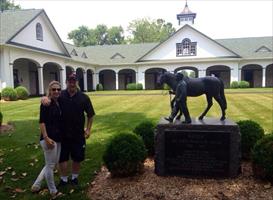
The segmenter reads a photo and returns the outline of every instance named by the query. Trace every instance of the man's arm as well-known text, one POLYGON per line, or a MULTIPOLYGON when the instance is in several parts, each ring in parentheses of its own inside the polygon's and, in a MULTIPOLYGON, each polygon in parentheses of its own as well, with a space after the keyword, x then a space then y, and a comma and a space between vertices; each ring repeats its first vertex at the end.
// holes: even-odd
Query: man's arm
POLYGON ((86 139, 90 137, 89 136, 91 135, 91 130, 93 121, 93 117, 95 114, 95 112, 90 99, 88 96, 86 96, 87 100, 86 98, 85 107, 85 111, 87 114, 87 125, 85 131, 85 137, 86 139))
POLYGON ((93 115, 92 117, 88 117, 87 120, 87 126, 85 130, 85 137, 86 139, 90 137, 91 133, 91 131, 93 120, 93 115))

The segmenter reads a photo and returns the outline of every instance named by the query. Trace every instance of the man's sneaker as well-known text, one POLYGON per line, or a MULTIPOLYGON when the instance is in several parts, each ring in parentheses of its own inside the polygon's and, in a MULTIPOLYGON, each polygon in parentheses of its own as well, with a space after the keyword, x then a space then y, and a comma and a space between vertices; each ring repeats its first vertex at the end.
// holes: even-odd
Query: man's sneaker
POLYGON ((63 187, 67 185, 69 183, 67 182, 66 182, 61 179, 60 180, 60 181, 57 187, 60 188, 58 187, 63 187))
POLYGON ((78 184, 78 179, 76 178, 72 179, 71 180, 71 184, 75 186, 79 185, 78 184))

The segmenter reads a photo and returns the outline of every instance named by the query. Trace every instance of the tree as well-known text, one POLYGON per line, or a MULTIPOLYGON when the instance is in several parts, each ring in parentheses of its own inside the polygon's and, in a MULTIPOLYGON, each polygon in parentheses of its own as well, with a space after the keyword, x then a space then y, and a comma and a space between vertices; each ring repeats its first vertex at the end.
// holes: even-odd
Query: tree
POLYGON ((124 32, 122 27, 120 26, 116 27, 118 26, 113 26, 115 27, 110 27, 112 28, 108 29, 108 40, 109 44, 123 44, 124 42, 124 32))
POLYGON ((72 39, 74 44, 74 45, 79 46, 88 46, 92 44, 91 38, 91 34, 90 31, 87 26, 80 26, 78 29, 74 30, 69 33, 68 34, 68 39, 72 39))
POLYGON ((175 29, 170 22, 166 23, 163 19, 152 20, 148 18, 144 18, 142 19, 134 20, 129 24, 128 29, 132 36, 133 37, 128 40, 132 43, 138 43, 157 42, 161 42, 165 40, 172 34, 175 32, 175 29))
POLYGON ((20 5, 16 5, 12 2, 9 0, 0 0, 0 10, 2 11, 6 10, 10 10, 21 9, 20 5))

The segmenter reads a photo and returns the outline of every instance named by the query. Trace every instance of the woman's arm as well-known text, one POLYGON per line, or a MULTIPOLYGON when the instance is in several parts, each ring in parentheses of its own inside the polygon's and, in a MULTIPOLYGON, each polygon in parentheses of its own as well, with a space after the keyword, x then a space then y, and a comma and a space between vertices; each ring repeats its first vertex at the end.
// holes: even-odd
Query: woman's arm
POLYGON ((40 129, 42 133, 42 135, 45 141, 48 148, 50 149, 54 148, 54 146, 55 142, 50 138, 48 136, 46 130, 45 123, 40 123, 40 129))

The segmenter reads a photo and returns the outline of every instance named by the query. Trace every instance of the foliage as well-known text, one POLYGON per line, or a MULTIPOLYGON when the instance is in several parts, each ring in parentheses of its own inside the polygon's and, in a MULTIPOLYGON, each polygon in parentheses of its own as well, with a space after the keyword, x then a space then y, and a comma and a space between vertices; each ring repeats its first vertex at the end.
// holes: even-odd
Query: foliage
POLYGON ((20 99, 24 100, 28 98, 29 94, 28 90, 24 87, 23 86, 19 86, 15 88, 15 90, 17 94, 17 98, 20 99))
POLYGON ((99 91, 103 91, 103 85, 101 84, 97 84, 96 86, 96 90, 99 91))
POLYGON ((141 83, 137 83, 136 85, 136 89, 139 90, 143 90, 143 85, 141 83))
POLYGON ((148 121, 144 121, 137 125, 133 131, 135 133, 138 135, 142 138, 148 153, 148 155, 153 156, 154 154, 154 128, 155 126, 151 121, 147 120, 148 121))
POLYGON ((0 3, 0 9, 1 11, 8 10, 14 10, 21 9, 20 5, 15 5, 12 1, 8 0, 1 0, 0 3))
POLYGON ((161 42, 165 40, 171 35, 175 32, 175 28, 173 27, 171 23, 167 22, 167 23, 162 19, 152 20, 148 18, 144 18, 140 19, 134 20, 133 21, 129 23, 128 30, 131 34, 133 38, 129 38, 130 43, 140 43, 157 42, 161 42))
POLYGON ((264 130, 257 122, 250 120, 242 120, 237 122, 238 126, 239 125, 241 136, 242 151, 242 155, 244 159, 249 159, 250 157, 251 151, 254 146, 256 142, 264 136, 264 130))
POLYGON ((2 125, 3 119, 3 115, 1 111, 0 112, 0 127, 2 125))
POLYGON ((165 83, 163 85, 163 89, 166 90, 170 90, 171 89, 170 86, 165 83))
POLYGON ((10 87, 7 87, 3 89, 2 92, 2 96, 4 100, 8 101, 12 101, 17 100, 17 94, 14 88, 10 87))
POLYGON ((273 181, 273 130, 271 134, 269 134, 265 135, 262 139, 258 140, 253 149, 252 154, 252 160, 254 168, 254 174, 258 176, 262 176, 259 178, 266 178, 272 181, 273 181), (258 173, 261 169, 262 173, 258 173))
POLYGON ((239 88, 239 84, 238 81, 233 81, 230 86, 230 87, 236 89, 234 88, 239 88))
POLYGON ((68 33, 68 38, 72 40, 73 40, 74 45, 79 46, 102 45, 119 44, 125 43, 124 42, 124 35, 123 37, 124 32, 122 27, 120 26, 114 26, 108 29, 107 25, 100 24, 98 25, 97 25, 95 29, 90 29, 86 26, 81 26, 74 30, 68 33))
POLYGON ((105 164, 108 169, 113 177, 120 176, 118 177, 130 176, 140 172, 143 168, 143 163, 146 157, 146 150, 143 142, 140 137, 130 133, 122 133, 114 136, 110 141, 106 148, 103 158, 105 164))
POLYGON ((249 88, 250 86, 249 82, 245 81, 240 81, 239 84, 239 88, 249 88))

